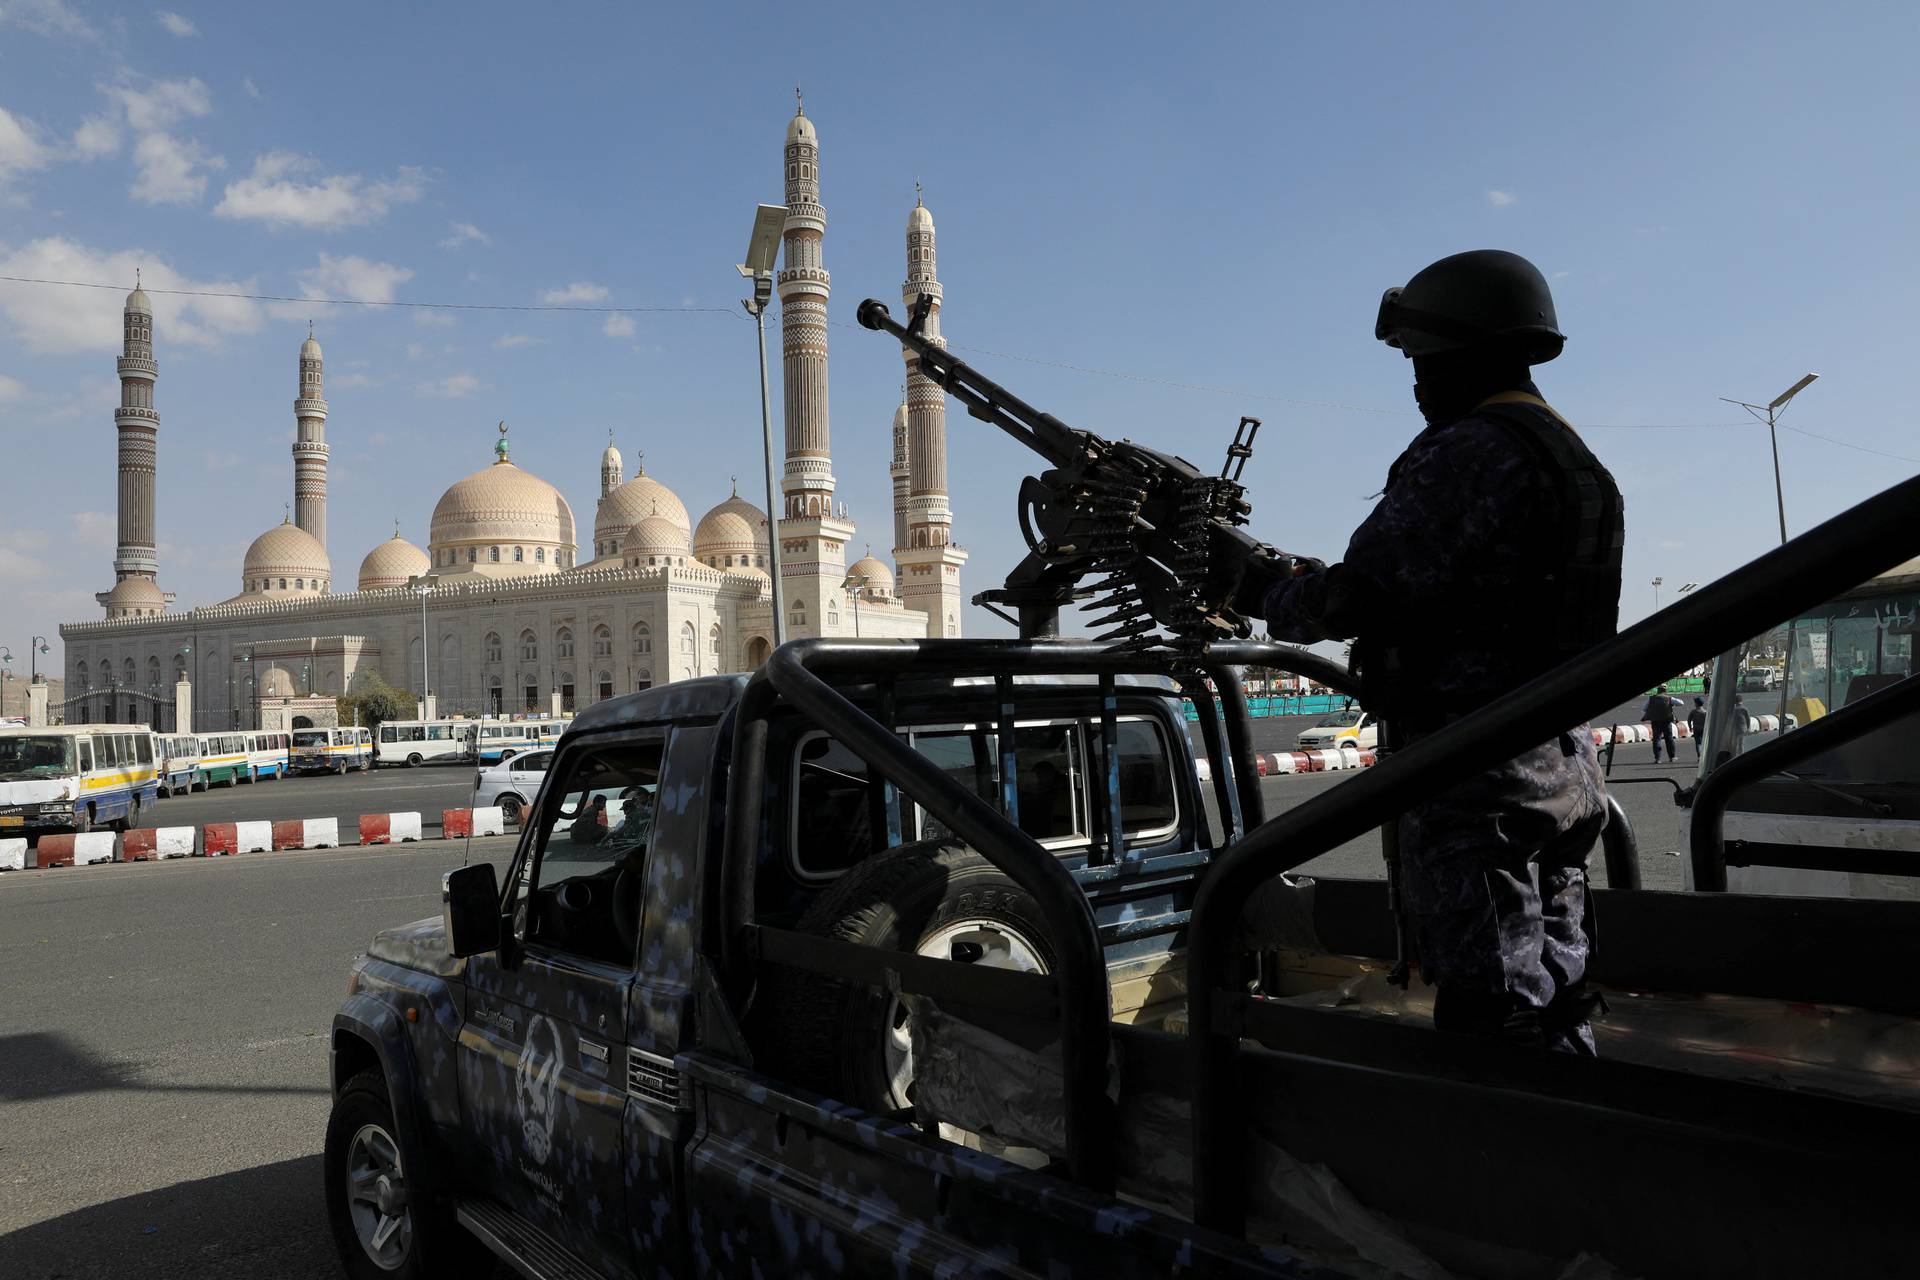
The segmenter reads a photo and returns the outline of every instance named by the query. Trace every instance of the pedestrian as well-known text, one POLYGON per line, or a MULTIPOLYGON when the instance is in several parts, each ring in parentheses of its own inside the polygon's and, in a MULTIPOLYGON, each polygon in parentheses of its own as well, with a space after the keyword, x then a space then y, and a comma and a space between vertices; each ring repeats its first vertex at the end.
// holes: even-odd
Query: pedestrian
POLYGON ((1695 696, 1694 705, 1688 716, 1688 724, 1696 749, 1696 760, 1702 757, 1707 720, 1707 713, 1704 697, 1695 696))
POLYGON ((1666 685, 1662 684, 1649 698, 1641 714, 1641 719, 1649 724, 1652 735, 1653 757, 1655 765, 1660 762, 1662 744, 1665 744, 1669 763, 1677 761, 1677 754, 1674 724, 1674 708, 1679 705, 1678 700, 1668 696, 1666 685))
MULTIPOLYGON (((1621 580, 1622 506, 1615 480, 1531 381, 1530 366, 1554 359, 1564 345, 1546 280, 1532 263, 1512 253, 1482 249, 1437 261, 1382 298, 1375 335, 1413 360, 1415 398, 1427 425, 1390 468, 1379 502, 1352 537, 1340 564, 1297 561, 1283 581, 1259 581, 1250 567, 1232 598, 1269 620, 1274 638, 1295 643, 1349 639, 1366 706, 1384 719, 1401 745, 1428 736, 1614 634, 1621 580)), ((1483 1034, 1574 1053, 1593 1053, 1584 928, 1588 852, 1607 820, 1604 787, 1591 732, 1581 725, 1527 750, 1401 816, 1398 840, 1423 977, 1437 986, 1433 1024, 1441 1030, 1483 1034)))
POLYGON ((1737 753, 1744 748, 1744 739, 1753 726, 1753 717, 1745 707, 1742 695, 1736 694, 1734 698, 1732 717, 1736 740, 1735 747, 1737 753))

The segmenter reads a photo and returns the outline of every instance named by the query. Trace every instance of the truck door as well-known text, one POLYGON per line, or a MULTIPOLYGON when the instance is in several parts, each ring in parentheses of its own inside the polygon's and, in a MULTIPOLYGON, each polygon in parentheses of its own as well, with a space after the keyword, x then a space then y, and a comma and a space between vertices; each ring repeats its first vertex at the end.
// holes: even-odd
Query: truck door
POLYGON ((623 1125, 627 1104, 626 1011, 636 972, 638 908, 662 739, 628 737, 616 746, 581 746, 567 751, 531 819, 530 845, 518 865, 512 946, 505 964, 497 951, 469 960, 466 1016, 460 1042, 460 1083, 465 1129, 475 1136, 476 1182, 502 1203, 604 1271, 624 1274, 633 1262, 627 1220, 623 1125))

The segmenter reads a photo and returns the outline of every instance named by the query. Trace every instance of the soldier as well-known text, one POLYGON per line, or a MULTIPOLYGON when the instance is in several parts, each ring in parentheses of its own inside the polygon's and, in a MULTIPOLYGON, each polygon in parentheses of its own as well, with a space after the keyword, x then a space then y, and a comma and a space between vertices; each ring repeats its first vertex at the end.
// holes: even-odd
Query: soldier
MULTIPOLYGON (((1530 366, 1556 358, 1564 344, 1547 283, 1532 263, 1510 252, 1483 249, 1443 258, 1382 298, 1375 336, 1413 360, 1416 401, 1428 425, 1391 466, 1378 505, 1352 537, 1343 560, 1329 567, 1309 560, 1264 594, 1262 611, 1275 638, 1298 643, 1350 638, 1367 704, 1406 746, 1614 634, 1621 581, 1622 506, 1613 478, 1531 382, 1530 366)), ((1399 829, 1407 905, 1413 914, 1422 972, 1436 986, 1436 1027, 1504 1037, 1563 1051, 1593 1053, 1589 1013, 1597 998, 1585 992, 1587 855, 1606 821, 1605 793, 1591 734, 1583 725, 1526 751, 1402 816, 1399 829)))

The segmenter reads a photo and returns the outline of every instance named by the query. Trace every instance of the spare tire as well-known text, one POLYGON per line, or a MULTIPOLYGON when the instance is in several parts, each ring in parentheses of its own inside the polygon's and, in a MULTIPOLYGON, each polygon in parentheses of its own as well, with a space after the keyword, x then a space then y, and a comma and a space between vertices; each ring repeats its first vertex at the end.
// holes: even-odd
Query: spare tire
MULTIPOLYGON (((1055 971, 1055 949, 1045 933, 1041 911, 1028 893, 980 855, 949 839, 905 845, 851 867, 804 912, 796 927, 801 932, 862 945, 1041 973, 1055 971)), ((762 1045, 798 1083, 868 1111, 893 1112, 912 1106, 912 1054, 909 1021, 898 997, 881 988, 796 969, 782 969, 762 993, 762 1045)))

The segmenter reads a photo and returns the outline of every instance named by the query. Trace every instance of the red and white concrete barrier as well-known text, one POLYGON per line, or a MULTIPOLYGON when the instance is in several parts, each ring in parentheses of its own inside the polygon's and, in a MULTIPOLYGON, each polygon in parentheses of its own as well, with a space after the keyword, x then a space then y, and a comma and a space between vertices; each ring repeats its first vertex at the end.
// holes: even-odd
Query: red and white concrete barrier
MULTIPOLYGON (((1357 769, 1372 766, 1376 761, 1376 751, 1348 746, 1329 750, 1301 750, 1277 753, 1255 753, 1252 758, 1256 774, 1262 777, 1357 769)), ((1210 759, 1200 758, 1195 761, 1197 779, 1203 782, 1212 781, 1210 759)))
POLYGON ((333 817, 281 821, 272 823, 272 847, 276 850, 294 850, 339 847, 338 820, 333 817))
POLYGON ((0 871, 15 870, 26 870, 28 863, 28 841, 24 838, 0 838, 0 871))
POLYGON ((443 838, 494 836, 505 834, 504 812, 498 805, 466 809, 449 809, 442 812, 442 828, 443 838))
POLYGON ((417 812, 410 812, 361 815, 358 820, 360 843, 364 845, 416 842, 421 839, 421 814, 417 812))
POLYGON ((49 834, 41 837, 36 848, 36 866, 43 868, 110 863, 115 860, 116 835, 111 832, 91 832, 82 834, 49 834))
POLYGON ((275 824, 269 821, 247 821, 232 823, 210 823, 203 827, 203 853, 209 857, 251 852, 267 852, 273 849, 273 829, 275 824))
POLYGON ((160 828, 137 828, 127 831, 122 839, 121 860, 125 862, 179 858, 193 856, 198 830, 190 825, 160 828))

